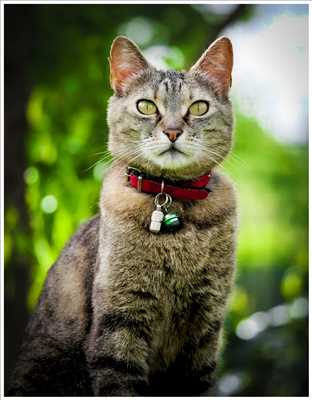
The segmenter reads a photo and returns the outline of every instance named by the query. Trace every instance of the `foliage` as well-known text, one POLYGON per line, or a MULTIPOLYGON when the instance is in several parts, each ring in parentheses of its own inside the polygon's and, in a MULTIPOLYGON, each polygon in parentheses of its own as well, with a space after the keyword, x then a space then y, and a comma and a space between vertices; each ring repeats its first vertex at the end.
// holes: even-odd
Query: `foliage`
MULTIPOLYGON (((106 105, 111 92, 108 83, 108 66, 106 61, 110 42, 117 33, 130 33, 145 26, 147 32, 142 44, 145 49, 160 42, 172 50, 173 57, 166 62, 173 67, 188 67, 206 45, 207 24, 214 30, 217 18, 207 22, 196 6, 116 6, 85 6, 83 13, 80 6, 46 6, 36 7, 35 14, 36 30, 41 33, 37 43, 37 54, 30 71, 34 81, 26 111, 29 128, 27 135, 27 167, 22 175, 27 188, 25 195, 31 230, 29 237, 19 233, 19 210, 8 204, 5 213, 5 262, 8 267, 15 244, 31 253, 34 264, 29 266, 32 276, 28 297, 28 306, 31 311, 35 305, 48 269, 56 259, 65 243, 80 224, 96 212, 102 178, 109 159, 103 161, 101 155, 105 151, 108 133, 105 118, 106 105), (190 16, 197 19, 192 34, 187 34, 190 16)), ((278 142, 260 127, 257 121, 242 115, 236 105, 236 137, 233 152, 224 165, 224 171, 234 179, 239 199, 240 225, 238 240, 238 253, 237 284, 229 306, 229 314, 226 324, 226 344, 218 394, 267 395, 306 395, 306 339, 307 331, 304 299, 307 293, 307 146, 284 145, 278 142), (243 321, 248 329, 248 322, 255 327, 253 336, 244 339, 243 321), (276 322, 280 311, 285 316, 281 323, 276 322), (286 308, 277 312, 275 307, 282 304, 286 308)), ((15 296, 14 287, 10 287, 6 296, 15 296)))

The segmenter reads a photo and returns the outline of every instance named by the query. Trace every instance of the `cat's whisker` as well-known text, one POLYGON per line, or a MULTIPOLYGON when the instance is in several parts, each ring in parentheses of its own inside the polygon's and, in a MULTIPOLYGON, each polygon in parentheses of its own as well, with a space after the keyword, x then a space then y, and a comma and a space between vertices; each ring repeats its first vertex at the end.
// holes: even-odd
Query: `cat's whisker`
POLYGON ((104 169, 106 169, 115 161, 122 160, 122 159, 130 157, 137 154, 139 150, 135 149, 137 150, 128 151, 124 151, 116 154, 111 154, 111 152, 107 150, 103 152, 97 153, 99 154, 103 154, 103 156, 89 167, 86 170, 88 171, 98 165, 101 164, 103 165, 104 169))
MULTIPOLYGON (((218 162, 218 166, 222 168, 227 172, 229 172, 228 168, 226 166, 222 165, 221 166, 221 162, 227 163, 229 166, 234 168, 236 163, 239 161, 235 159, 231 159, 231 152, 224 161, 223 160, 224 156, 223 154, 216 151, 215 150, 217 149, 212 150, 212 149, 204 145, 200 141, 196 141, 193 145, 197 146, 204 152, 210 156, 215 155, 219 160, 220 158, 220 162, 218 162)), ((219 145, 219 149, 223 151, 225 149, 219 145)), ((211 144, 208 142, 207 140, 207 144, 211 144)))
MULTIPOLYGON (((235 151, 231 151, 227 156, 227 160, 233 161, 233 166, 235 162, 241 166, 247 166, 248 164, 247 162, 236 154, 235 155, 235 151)), ((223 146, 218 145, 221 144, 223 144, 223 142, 211 142, 210 140, 206 139, 202 139, 202 142, 206 144, 208 146, 212 146, 215 148, 219 149, 223 149, 223 146)))
MULTIPOLYGON (((214 163, 217 168, 221 168, 223 170, 228 173, 230 173, 230 172, 227 167, 222 164, 223 160, 223 156, 218 153, 212 151, 199 143, 197 143, 194 147, 198 146, 197 147, 202 151, 209 155, 210 160, 214 163), (217 160, 215 157, 216 155, 218 158, 217 160)), ((199 166, 200 165, 200 161, 198 161, 199 166)), ((234 179, 233 179, 234 181, 236 180, 234 179)))
MULTIPOLYGON (((85 171, 89 171, 95 167, 99 164, 102 164, 103 162, 103 158, 100 158, 100 159, 93 163, 89 167, 85 169, 85 171)), ((106 161, 109 162, 109 160, 106 161)), ((105 164, 105 159, 104 162, 105 164)))

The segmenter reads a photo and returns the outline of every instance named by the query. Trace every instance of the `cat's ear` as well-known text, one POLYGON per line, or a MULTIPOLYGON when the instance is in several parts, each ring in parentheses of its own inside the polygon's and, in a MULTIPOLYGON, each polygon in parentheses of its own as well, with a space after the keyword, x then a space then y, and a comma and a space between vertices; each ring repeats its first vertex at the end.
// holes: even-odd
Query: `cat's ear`
POLYGON ((148 63, 134 42, 123 36, 118 36, 113 42, 111 48, 109 60, 110 64, 110 81, 112 89, 119 95, 122 95, 127 81, 132 78, 140 74, 144 70, 150 67, 148 63))
POLYGON ((219 95, 227 95, 228 91, 231 86, 231 76, 233 65, 233 51, 231 41, 225 37, 221 37, 212 43, 206 51, 202 55, 196 63, 192 66, 191 71, 207 77, 214 85, 219 95))

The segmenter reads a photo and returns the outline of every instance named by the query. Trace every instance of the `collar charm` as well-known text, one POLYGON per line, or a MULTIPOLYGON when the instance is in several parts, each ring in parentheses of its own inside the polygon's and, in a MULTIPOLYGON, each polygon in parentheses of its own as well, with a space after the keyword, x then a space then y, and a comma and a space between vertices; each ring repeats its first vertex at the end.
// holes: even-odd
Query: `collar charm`
POLYGON ((153 212, 151 217, 151 221, 149 229, 152 233, 159 233, 160 231, 167 232, 174 232, 180 228, 182 224, 180 219, 176 213, 167 213, 172 203, 172 199, 170 195, 164 192, 159 192, 156 196, 154 201, 156 208, 153 212), (164 215, 163 209, 166 213, 164 215))
POLYGON ((166 214, 163 220, 162 225, 165 231, 168 232, 174 232, 179 229, 182 225, 181 219, 179 217, 176 213, 171 212, 171 213, 166 214))
POLYGON ((207 198, 210 191, 207 186, 211 177, 210 173, 199 177, 193 180, 172 182, 159 177, 154 177, 143 173, 139 170, 132 167, 128 167, 126 175, 129 184, 139 192, 154 194, 156 194, 154 202, 155 204, 155 209, 151 216, 151 222, 149 227, 149 231, 156 234, 160 232, 174 232, 181 228, 182 222, 179 216, 173 212, 169 212, 169 209, 172 203, 172 198, 184 201, 203 200, 207 198))

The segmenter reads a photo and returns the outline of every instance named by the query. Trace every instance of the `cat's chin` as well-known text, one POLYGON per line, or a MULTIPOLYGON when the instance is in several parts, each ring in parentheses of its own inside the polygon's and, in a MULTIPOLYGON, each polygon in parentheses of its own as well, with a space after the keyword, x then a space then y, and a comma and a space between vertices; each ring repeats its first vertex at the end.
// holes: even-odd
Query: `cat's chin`
POLYGON ((199 166, 197 162, 190 160, 190 158, 185 155, 176 153, 178 154, 166 154, 165 157, 162 156, 145 160, 139 163, 134 166, 143 172, 153 176, 162 177, 173 180, 184 180, 193 179, 197 177, 209 173, 213 166, 199 166))
POLYGON ((157 157, 153 157, 153 162, 161 168, 164 169, 175 170, 189 166, 190 162, 190 156, 180 150, 175 148, 171 148, 171 149, 165 151, 157 155, 157 157))

